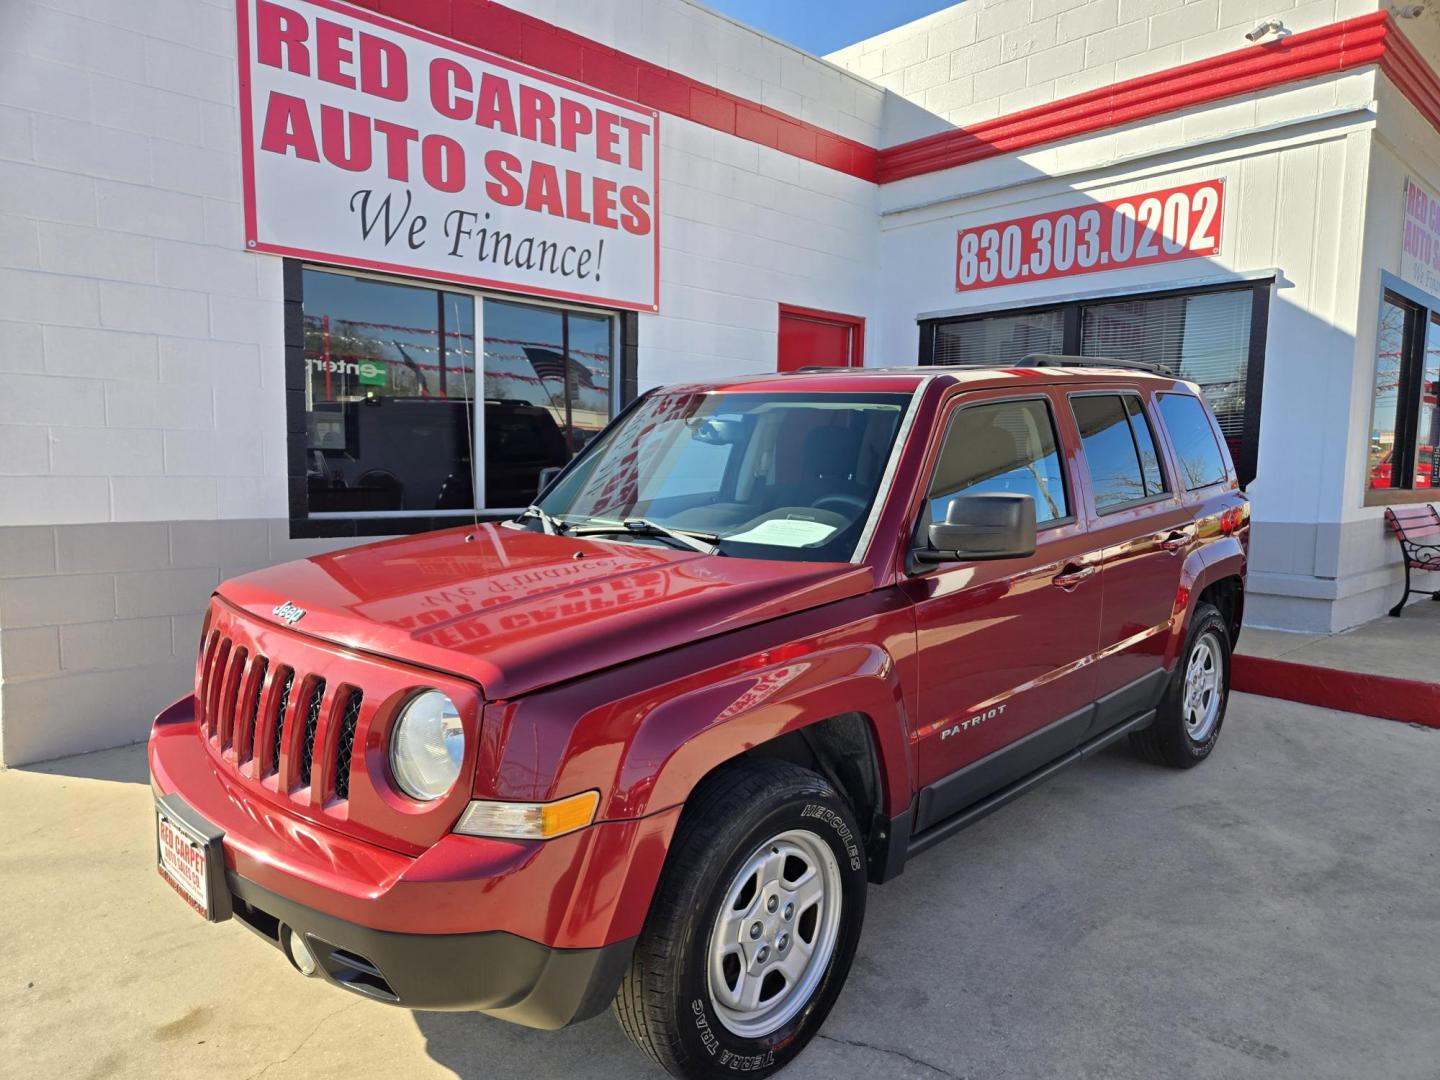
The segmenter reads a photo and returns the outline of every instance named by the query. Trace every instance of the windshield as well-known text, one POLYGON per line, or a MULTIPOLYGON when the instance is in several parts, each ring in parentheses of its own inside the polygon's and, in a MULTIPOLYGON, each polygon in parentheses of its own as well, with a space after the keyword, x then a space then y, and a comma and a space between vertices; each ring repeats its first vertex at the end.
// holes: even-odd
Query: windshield
POLYGON ((663 543, 665 530, 703 539, 720 555, 803 561, 847 561, 853 556, 890 456, 910 394, 663 392, 652 394, 603 435, 538 505, 559 527, 595 536, 601 526, 632 523, 628 538, 645 543, 663 543))

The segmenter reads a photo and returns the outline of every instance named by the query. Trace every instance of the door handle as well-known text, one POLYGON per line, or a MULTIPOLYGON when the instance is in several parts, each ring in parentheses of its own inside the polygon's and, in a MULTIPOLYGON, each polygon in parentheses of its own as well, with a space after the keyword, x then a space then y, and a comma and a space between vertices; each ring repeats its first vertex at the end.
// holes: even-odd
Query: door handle
POLYGON ((1094 565, 1083 565, 1075 563, 1068 563, 1059 574, 1052 578, 1052 584, 1068 592, 1077 587, 1081 582, 1095 574, 1097 569, 1094 565))
POLYGON ((1171 553, 1176 553, 1188 545, 1193 538, 1194 533, 1192 527, 1173 531, 1167 534, 1160 534, 1156 536, 1157 547, 1171 553))

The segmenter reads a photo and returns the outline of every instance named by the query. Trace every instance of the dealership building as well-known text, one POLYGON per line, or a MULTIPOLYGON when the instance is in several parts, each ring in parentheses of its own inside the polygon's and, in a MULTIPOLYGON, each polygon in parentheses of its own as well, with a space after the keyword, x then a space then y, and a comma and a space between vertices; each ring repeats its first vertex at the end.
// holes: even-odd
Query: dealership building
POLYGON ((820 59, 684 0, 15 0, 0 6, 0 754, 11 765, 135 741, 192 680, 202 607, 219 580, 279 561, 527 506, 542 468, 566 461, 634 395, 656 385, 822 365, 1014 363, 1029 353, 1078 353, 1148 362, 1199 384, 1214 407, 1254 506, 1247 621, 1294 630, 1337 631, 1381 615, 1400 595, 1402 568, 1383 508, 1432 498, 1440 452, 1440 5, 1347 0, 970 0, 820 59))

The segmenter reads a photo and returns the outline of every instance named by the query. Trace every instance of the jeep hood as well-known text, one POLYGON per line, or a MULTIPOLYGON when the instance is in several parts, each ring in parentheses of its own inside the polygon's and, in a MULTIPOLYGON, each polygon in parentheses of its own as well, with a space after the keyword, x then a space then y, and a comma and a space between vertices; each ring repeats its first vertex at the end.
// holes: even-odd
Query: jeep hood
POLYGON ((218 590, 222 599, 269 623, 283 622, 274 609, 288 603, 305 614, 286 609, 295 632, 343 646, 466 677, 478 682, 489 700, 509 698, 595 671, 797 611, 869 592, 874 574, 864 565, 750 560, 630 543, 551 536, 494 523, 390 541, 276 566, 226 581, 218 590))

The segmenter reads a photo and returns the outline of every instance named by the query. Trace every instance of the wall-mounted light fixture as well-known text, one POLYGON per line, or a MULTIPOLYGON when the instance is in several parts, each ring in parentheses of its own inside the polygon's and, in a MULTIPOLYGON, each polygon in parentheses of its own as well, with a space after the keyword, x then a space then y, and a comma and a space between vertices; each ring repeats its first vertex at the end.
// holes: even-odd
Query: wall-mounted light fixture
POLYGON ((1257 42, 1268 35, 1274 34, 1277 39, 1288 36, 1290 32, 1279 18, 1270 18, 1260 23, 1244 35, 1246 39, 1252 42, 1257 42))

